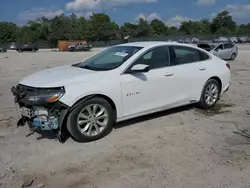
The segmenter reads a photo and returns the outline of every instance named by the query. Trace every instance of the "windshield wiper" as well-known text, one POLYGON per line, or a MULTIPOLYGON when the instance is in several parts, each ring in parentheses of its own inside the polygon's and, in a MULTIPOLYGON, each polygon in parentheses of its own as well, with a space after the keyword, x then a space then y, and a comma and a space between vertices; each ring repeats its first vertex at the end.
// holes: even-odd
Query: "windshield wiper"
POLYGON ((82 65, 81 67, 81 63, 75 63, 77 64, 73 64, 70 66, 79 67, 77 68, 82 68, 95 71, 103 71, 112 70, 112 68, 108 68, 94 67, 87 65, 82 65))
POLYGON ((100 68, 96 67, 92 67, 88 65, 82 65, 84 66, 79 66, 82 68, 96 71, 102 71, 109 70, 111 69, 100 68))

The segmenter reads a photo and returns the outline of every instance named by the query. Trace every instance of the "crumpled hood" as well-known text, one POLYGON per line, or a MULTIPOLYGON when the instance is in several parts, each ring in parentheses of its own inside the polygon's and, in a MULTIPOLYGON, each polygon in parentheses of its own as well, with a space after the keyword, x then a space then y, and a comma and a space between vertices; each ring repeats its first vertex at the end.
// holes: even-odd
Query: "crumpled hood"
POLYGON ((58 87, 65 86, 79 82, 94 81, 92 80, 100 79, 105 75, 105 71, 94 71, 81 68, 75 67, 68 65, 66 66, 62 66, 49 69, 38 72, 30 75, 22 79, 19 83, 27 86, 44 88, 53 87, 58 87))

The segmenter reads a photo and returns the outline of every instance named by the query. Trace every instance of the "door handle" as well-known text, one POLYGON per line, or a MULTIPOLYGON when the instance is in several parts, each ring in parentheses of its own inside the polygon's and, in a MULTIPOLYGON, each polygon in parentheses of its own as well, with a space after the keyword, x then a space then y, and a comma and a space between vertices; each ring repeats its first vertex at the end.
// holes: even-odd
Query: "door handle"
POLYGON ((166 77, 172 76, 175 74, 173 73, 165 73, 164 76, 168 76, 166 77))
POLYGON ((198 70, 202 71, 206 70, 206 68, 201 68, 198 70))

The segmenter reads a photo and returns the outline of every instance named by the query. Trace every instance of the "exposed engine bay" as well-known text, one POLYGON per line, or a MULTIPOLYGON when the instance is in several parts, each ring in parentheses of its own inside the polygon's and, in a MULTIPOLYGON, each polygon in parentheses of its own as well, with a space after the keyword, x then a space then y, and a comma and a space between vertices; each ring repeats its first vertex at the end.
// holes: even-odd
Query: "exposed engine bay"
POLYGON ((18 84, 17 86, 13 86, 11 90, 15 98, 15 103, 18 104, 20 110, 21 116, 16 126, 23 126, 26 124, 29 126, 31 131, 47 131, 58 130, 59 135, 61 138, 61 127, 64 119, 68 111, 68 107, 60 102, 58 100, 64 95, 65 91, 63 87, 55 88, 35 88, 18 84))

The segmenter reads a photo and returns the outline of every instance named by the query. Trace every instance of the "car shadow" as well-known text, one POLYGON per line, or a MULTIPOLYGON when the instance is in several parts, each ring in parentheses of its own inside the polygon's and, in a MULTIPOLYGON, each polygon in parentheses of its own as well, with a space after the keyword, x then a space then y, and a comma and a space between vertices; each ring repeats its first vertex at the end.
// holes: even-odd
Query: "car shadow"
POLYGON ((194 108, 196 106, 193 104, 189 104, 191 105, 183 106, 179 107, 163 111, 159 112, 157 112, 147 115, 142 116, 128 120, 122 121, 124 122, 120 122, 116 124, 115 124, 113 128, 116 129, 122 128, 128 126, 129 126, 146 121, 156 119, 165 116, 181 112, 186 111, 187 111, 194 108))
POLYGON ((54 131, 33 131, 26 135, 26 138, 31 136, 35 134, 39 136, 36 138, 37 140, 48 139, 56 139, 57 137, 57 133, 54 131))
MULTIPOLYGON (((116 123, 113 127, 113 129, 118 129, 136 124, 142 122, 159 118, 165 116, 189 110, 194 108, 196 106, 193 104, 185 106, 175 108, 168 110, 163 111, 150 114, 151 115, 146 115, 135 118, 128 120, 122 121, 124 122, 116 123)), ((80 142, 73 138, 68 132, 64 134, 66 135, 63 141, 59 140, 56 131, 34 131, 25 136, 28 137, 34 134, 36 134, 40 136, 35 139, 39 140, 46 139, 57 140, 62 143, 64 143, 70 138, 76 142, 81 143, 89 143, 88 141, 82 142, 80 142)), ((110 132, 106 134, 108 135, 108 134, 113 131, 111 129, 110 132)), ((89 142, 94 142, 92 141, 91 141, 89 142)))

